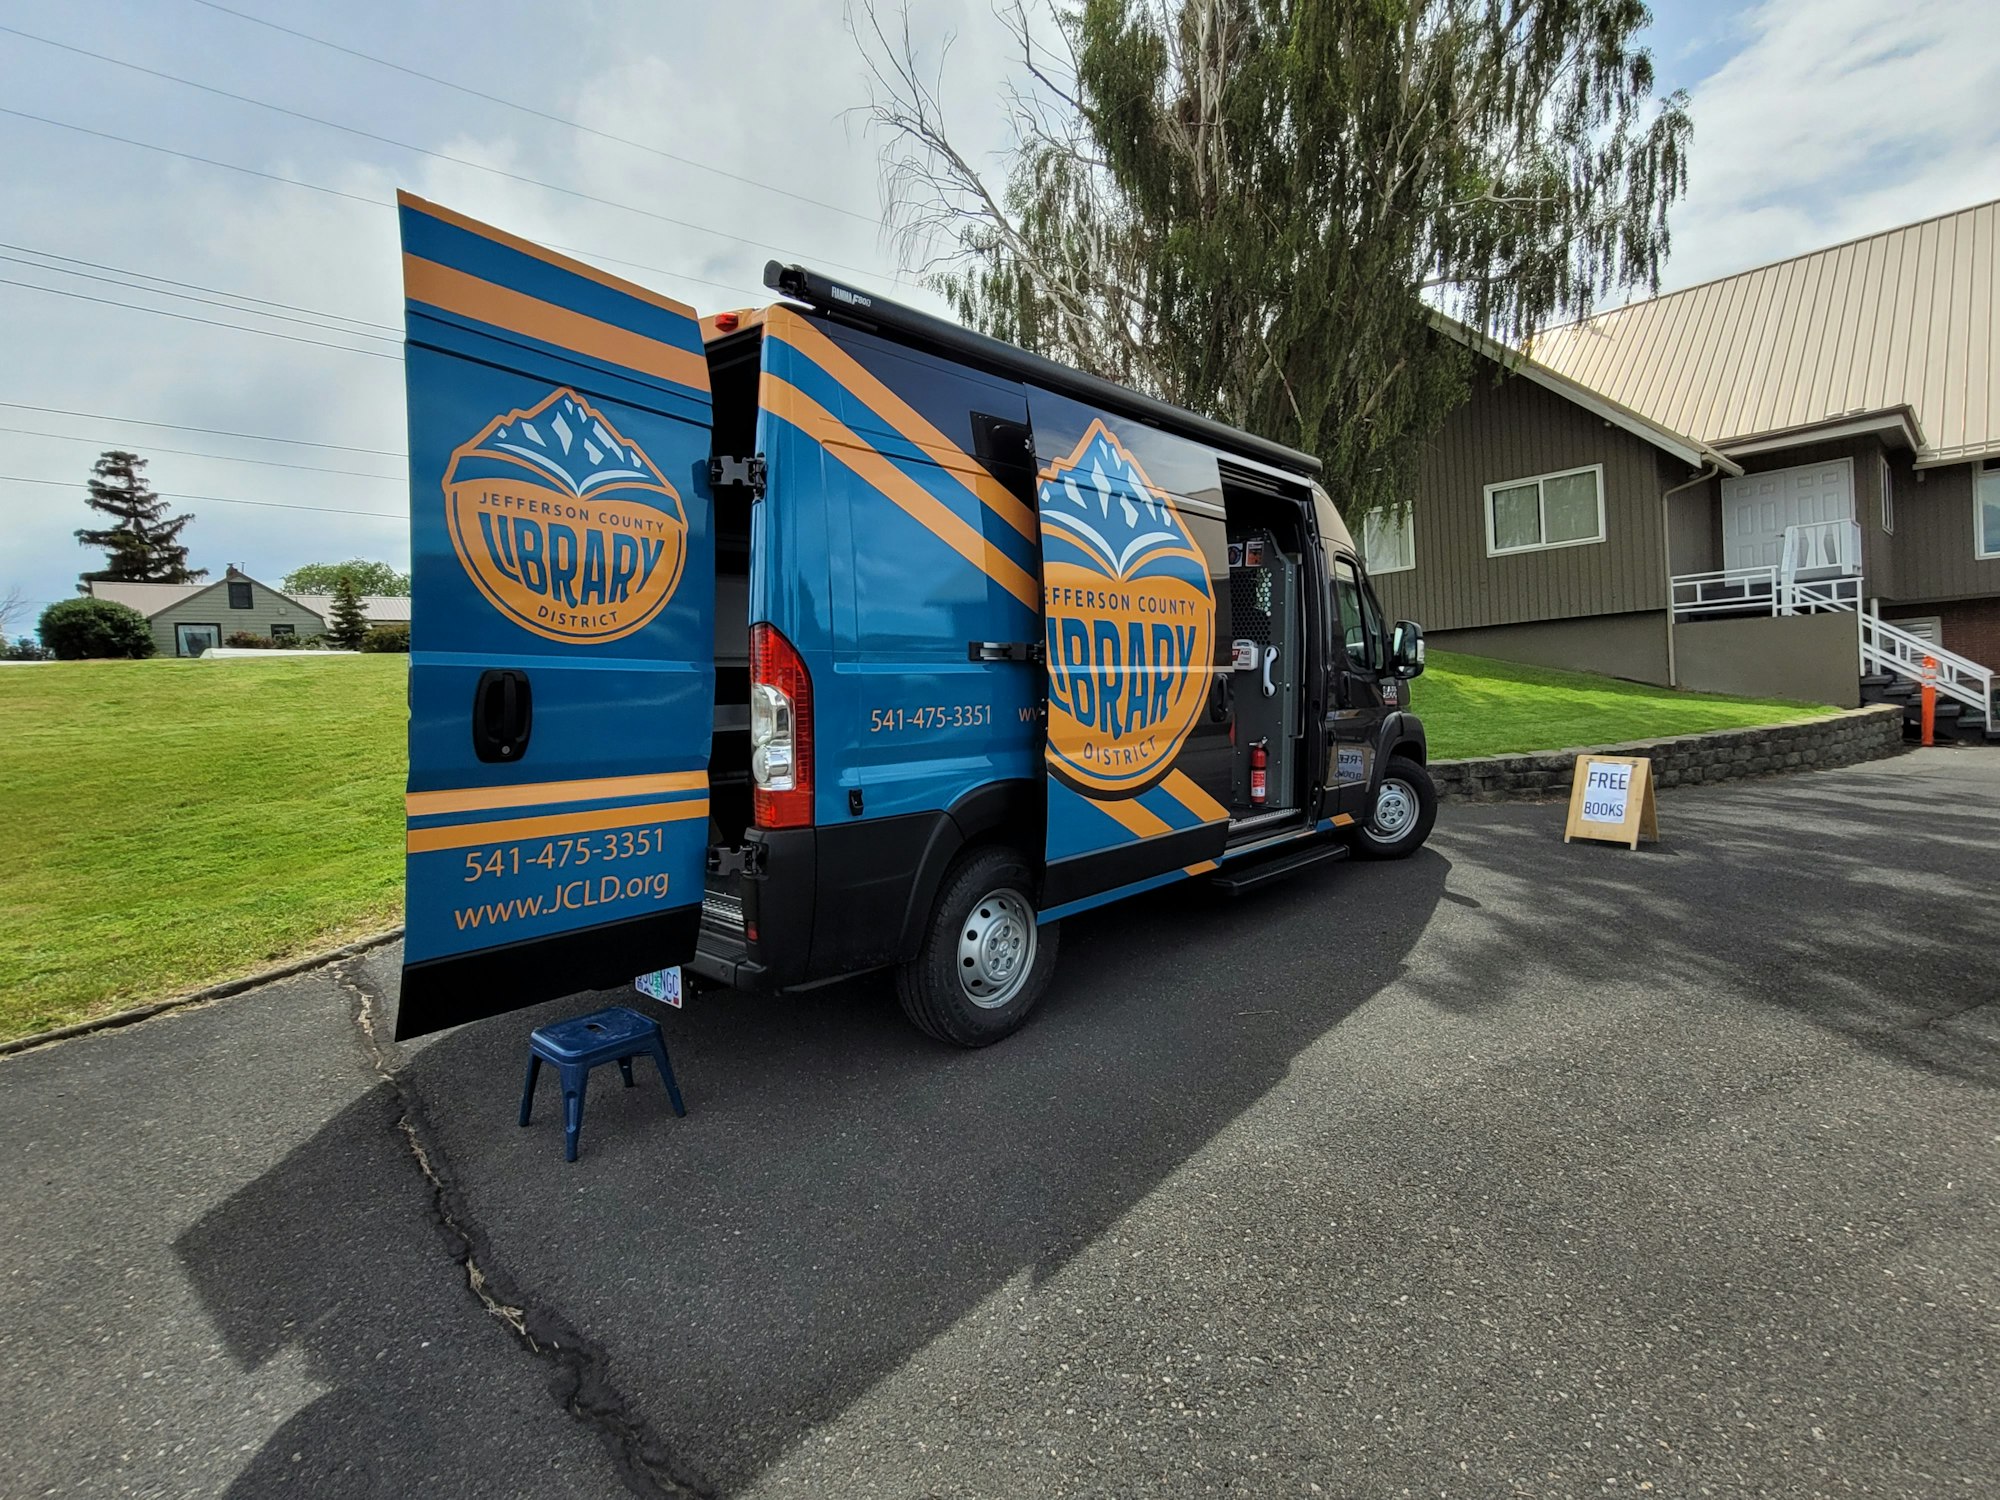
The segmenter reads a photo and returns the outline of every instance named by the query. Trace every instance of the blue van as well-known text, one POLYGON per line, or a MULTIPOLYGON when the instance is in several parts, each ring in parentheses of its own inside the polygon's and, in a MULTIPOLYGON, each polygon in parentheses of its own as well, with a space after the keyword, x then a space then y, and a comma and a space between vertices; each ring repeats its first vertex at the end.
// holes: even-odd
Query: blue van
POLYGON ((407 922, 399 1039, 676 965, 743 990, 791 989, 888 968, 910 1019, 942 1041, 982 1046, 1018 1028, 1050 983, 1064 916, 1192 877, 1238 891, 1333 858, 1407 856, 1426 840, 1436 810, 1424 731, 1405 697, 1425 658, 1418 626, 1383 621, 1354 546, 1311 458, 796 267, 767 266, 770 307, 703 318, 671 299, 406 194, 399 202, 405 273, 414 599, 407 832, 407 922))

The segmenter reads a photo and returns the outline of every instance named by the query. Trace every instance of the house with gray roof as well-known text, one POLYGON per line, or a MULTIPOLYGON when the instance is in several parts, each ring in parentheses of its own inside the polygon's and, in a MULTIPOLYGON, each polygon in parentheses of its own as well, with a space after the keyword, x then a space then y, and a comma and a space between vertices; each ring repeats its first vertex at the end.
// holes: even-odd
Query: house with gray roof
MULTIPOLYGON (((241 632, 280 641, 323 635, 332 616, 332 595, 290 595, 271 588, 230 564, 223 579, 214 582, 177 584, 142 582, 86 581, 87 594, 130 606, 146 616, 160 656, 196 657, 241 632)), ((406 597, 364 596, 359 601, 369 625, 409 625, 411 601, 406 597)))

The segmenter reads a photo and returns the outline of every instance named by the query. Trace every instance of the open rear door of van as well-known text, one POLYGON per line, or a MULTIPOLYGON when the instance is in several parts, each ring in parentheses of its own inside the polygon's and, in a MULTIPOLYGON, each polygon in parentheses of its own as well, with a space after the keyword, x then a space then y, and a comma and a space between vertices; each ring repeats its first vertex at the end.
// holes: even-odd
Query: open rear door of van
POLYGON ((405 284, 413 597, 404 962, 398 1040, 688 961, 695 951, 703 889, 713 693, 714 560, 709 484, 711 397, 697 321, 686 306, 405 194, 399 198, 405 284))

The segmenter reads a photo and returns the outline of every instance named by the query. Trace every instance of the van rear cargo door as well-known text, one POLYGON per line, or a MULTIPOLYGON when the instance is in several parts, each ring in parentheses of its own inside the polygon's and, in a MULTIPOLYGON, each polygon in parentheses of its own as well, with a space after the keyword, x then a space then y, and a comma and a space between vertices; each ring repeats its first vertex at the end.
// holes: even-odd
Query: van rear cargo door
POLYGON ((1217 623, 1229 620, 1227 547, 1220 477, 1214 453, 1199 444, 1056 396, 1036 392, 1029 401, 1039 467, 1037 495, 1042 557, 1047 688, 1045 920, 1124 893, 1213 868, 1228 839, 1231 763, 1227 672, 1229 645, 1217 623))
POLYGON ((396 1033, 399 1040, 580 990, 609 986, 692 957, 699 926, 706 844, 713 681, 714 557, 708 473, 711 417, 708 374, 694 313, 679 303, 406 195, 399 197, 406 299, 413 614, 407 812, 405 958, 396 1033))

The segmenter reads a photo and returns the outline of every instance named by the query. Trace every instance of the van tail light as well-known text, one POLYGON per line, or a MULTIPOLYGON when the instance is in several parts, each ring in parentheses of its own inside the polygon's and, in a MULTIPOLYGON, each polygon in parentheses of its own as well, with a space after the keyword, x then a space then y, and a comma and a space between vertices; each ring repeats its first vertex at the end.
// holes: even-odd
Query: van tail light
POLYGON ((759 828, 774 829, 812 826, 813 820, 813 780, 812 689, 809 674, 796 649, 772 625, 759 622, 750 631, 750 713, 753 820, 759 828))

